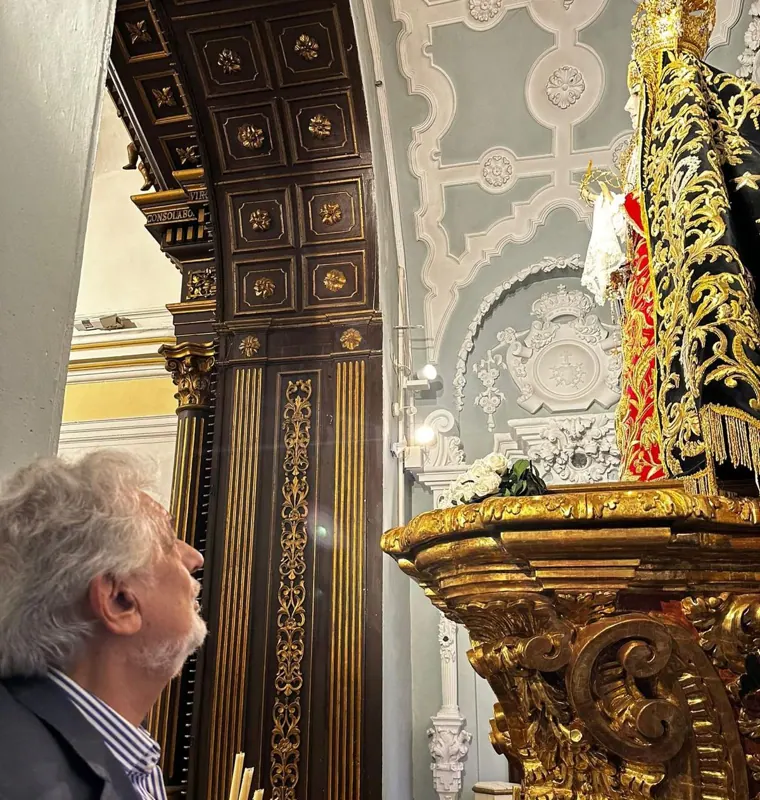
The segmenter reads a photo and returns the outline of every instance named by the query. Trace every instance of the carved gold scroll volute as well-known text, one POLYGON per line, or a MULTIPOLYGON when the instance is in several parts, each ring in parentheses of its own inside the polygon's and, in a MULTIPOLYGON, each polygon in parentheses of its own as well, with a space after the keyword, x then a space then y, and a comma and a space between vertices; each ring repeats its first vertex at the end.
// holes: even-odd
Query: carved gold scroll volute
POLYGON ((491 733, 492 744, 523 774, 523 797, 533 800, 643 800, 660 797, 670 800, 747 800, 749 793, 739 731, 724 684, 690 630, 662 614, 615 613, 607 594, 562 596, 534 594, 488 603, 469 604, 457 612, 471 632, 474 645, 468 656, 477 672, 489 681, 498 697, 491 733))

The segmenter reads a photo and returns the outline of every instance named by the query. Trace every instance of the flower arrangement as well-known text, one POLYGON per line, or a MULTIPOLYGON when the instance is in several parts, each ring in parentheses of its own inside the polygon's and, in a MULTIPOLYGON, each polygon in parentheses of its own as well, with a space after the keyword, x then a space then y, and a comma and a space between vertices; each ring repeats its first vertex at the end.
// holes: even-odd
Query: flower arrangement
POLYGON ((507 457, 499 453, 493 453, 474 462, 470 469, 455 480, 443 494, 439 503, 441 508, 450 508, 459 505, 477 502, 491 496, 519 496, 542 495, 546 493, 546 485, 529 460, 517 460, 510 466, 507 457))

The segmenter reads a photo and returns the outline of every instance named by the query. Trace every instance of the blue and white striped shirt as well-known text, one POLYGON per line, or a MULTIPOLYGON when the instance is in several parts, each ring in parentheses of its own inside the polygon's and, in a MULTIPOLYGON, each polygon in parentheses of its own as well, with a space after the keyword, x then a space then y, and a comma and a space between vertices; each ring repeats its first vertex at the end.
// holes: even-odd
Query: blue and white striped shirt
POLYGON ((166 796, 161 769, 159 765, 160 747, 143 728, 133 725, 98 698, 81 687, 67 676, 56 670, 51 670, 49 678, 64 691, 89 723, 101 734, 107 747, 124 770, 141 800, 166 800, 166 796))

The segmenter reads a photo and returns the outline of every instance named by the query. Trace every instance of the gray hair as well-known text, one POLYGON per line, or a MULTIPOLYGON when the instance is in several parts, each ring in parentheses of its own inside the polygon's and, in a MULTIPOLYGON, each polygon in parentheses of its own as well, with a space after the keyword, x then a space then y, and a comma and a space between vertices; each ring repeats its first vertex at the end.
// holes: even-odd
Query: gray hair
POLYGON ((52 667, 64 668, 72 662, 94 630, 95 622, 87 613, 86 599, 90 582, 99 575, 113 575, 116 579, 137 573, 150 563, 160 539, 162 524, 158 515, 147 512, 144 494, 152 483, 143 464, 129 454, 105 450, 89 454, 72 464, 56 458, 42 459, 20 470, 7 481, 0 492, 0 677, 43 675, 52 667))

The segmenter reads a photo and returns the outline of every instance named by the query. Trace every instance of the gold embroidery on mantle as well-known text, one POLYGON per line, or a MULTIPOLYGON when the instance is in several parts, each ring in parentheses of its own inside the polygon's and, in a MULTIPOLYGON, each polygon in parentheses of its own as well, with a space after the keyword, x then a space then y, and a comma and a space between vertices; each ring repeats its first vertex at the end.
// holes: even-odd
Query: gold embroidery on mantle
POLYGON ((727 461, 760 473, 760 320, 754 307, 751 280, 727 230, 731 211, 722 168, 739 166, 753 153, 739 128, 746 123, 760 124, 760 91, 755 84, 729 75, 713 72, 690 53, 665 53, 656 73, 648 73, 649 90, 655 95, 645 136, 643 178, 648 190, 647 212, 655 290, 658 361, 657 406, 663 445, 662 460, 670 477, 686 477, 692 490, 711 493, 717 492, 715 465, 727 461), (745 409, 703 401, 703 394, 713 386, 721 386, 724 398, 743 391, 747 396, 745 409), (708 116, 704 107, 712 100, 713 118, 708 116), (724 105, 716 99, 731 94, 731 102, 724 105), (696 471, 684 469, 688 463, 703 466, 696 471))
POLYGON ((306 587, 305 583, 307 534, 309 446, 311 441, 312 385, 310 380, 288 381, 282 427, 284 432, 285 449, 284 468, 285 480, 282 490, 280 583, 278 592, 277 637, 277 672, 275 680, 276 695, 274 704, 270 777, 272 788, 272 800, 295 800, 299 774, 301 735, 301 691, 303 684, 302 663, 304 652, 306 587))

